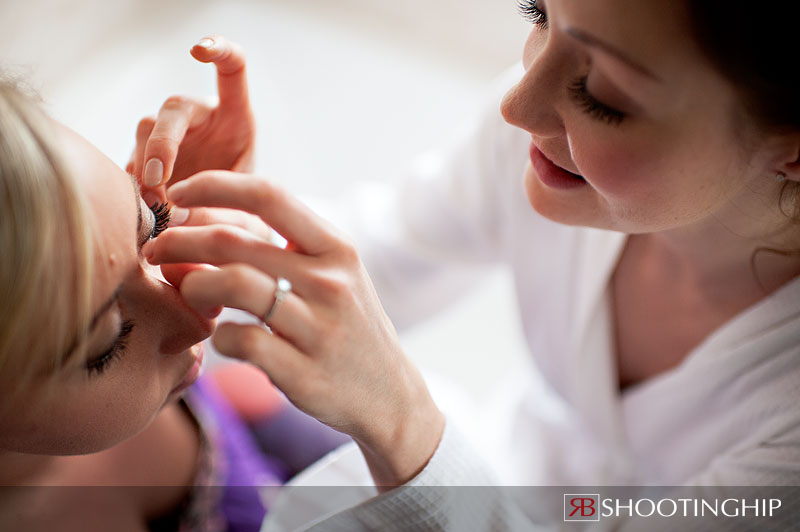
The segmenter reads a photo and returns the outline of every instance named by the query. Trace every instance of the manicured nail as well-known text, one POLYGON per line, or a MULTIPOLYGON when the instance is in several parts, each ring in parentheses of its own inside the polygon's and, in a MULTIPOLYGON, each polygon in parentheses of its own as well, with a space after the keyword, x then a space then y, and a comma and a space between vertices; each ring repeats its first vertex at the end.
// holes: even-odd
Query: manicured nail
POLYGON ((163 178, 164 166, 161 160, 156 158, 153 158, 148 161, 145 168, 143 179, 145 185, 149 187, 154 187, 159 185, 163 178))
POLYGON ((169 226, 171 227, 183 225, 187 220, 191 211, 188 209, 178 207, 174 207, 171 212, 169 226))
POLYGON ((215 41, 209 38, 204 38, 194 45, 203 48, 208 49, 212 48, 215 44, 215 41))

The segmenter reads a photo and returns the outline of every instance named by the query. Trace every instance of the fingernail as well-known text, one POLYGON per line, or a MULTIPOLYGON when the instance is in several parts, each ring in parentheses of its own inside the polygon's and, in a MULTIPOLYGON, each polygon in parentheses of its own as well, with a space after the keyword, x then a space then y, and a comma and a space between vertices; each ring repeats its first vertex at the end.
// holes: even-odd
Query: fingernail
POLYGON ((178 207, 174 207, 171 212, 169 225, 170 227, 179 226, 185 223, 189 216, 191 210, 183 208, 178 207))
POLYGON ((164 166, 161 160, 156 158, 153 158, 148 161, 145 167, 143 179, 144 184, 149 187, 154 187, 159 185, 162 181, 164 170, 164 166))
POLYGON ((202 38, 195 46, 201 47, 206 49, 210 49, 211 48, 215 45, 215 41, 209 38, 202 38))

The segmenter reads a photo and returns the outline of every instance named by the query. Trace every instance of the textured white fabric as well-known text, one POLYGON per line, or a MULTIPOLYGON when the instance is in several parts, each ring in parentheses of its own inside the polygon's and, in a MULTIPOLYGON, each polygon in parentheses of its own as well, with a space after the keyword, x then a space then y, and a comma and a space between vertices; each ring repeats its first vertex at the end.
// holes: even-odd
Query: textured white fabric
MULTIPOLYGON (((408 487, 446 485, 649 485, 688 486, 731 485, 800 485, 800 279, 796 279, 716 330, 677 367, 619 394, 612 348, 609 279, 627 238, 624 234, 556 224, 537 215, 528 204, 521 182, 530 140, 527 134, 503 123, 495 103, 485 121, 446 154, 428 159, 418 172, 396 187, 370 187, 348 197, 346 210, 327 214, 352 232, 390 316, 401 328, 429 316, 479 279, 486 267, 502 263, 513 270, 521 318, 530 352, 545 382, 537 382, 533 373, 508 386, 506 402, 494 403, 478 429, 463 427, 465 436, 450 426, 431 462, 408 487)), ((520 517, 538 511, 523 500, 514 508, 506 497, 483 497, 491 522, 460 529, 464 512, 442 499, 427 500, 426 491, 397 489, 317 523, 315 530, 520 530, 520 517)))

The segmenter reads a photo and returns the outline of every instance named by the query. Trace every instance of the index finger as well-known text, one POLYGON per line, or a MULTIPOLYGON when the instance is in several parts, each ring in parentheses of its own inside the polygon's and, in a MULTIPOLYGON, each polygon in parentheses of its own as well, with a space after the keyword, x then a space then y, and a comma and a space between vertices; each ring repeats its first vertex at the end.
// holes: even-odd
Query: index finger
POLYGON ((191 48, 190 52, 196 60, 206 63, 213 62, 217 69, 217 76, 220 107, 229 111, 244 111, 249 109, 249 96, 246 75, 244 52, 239 45, 218 35, 214 35, 202 39, 191 48))
POLYGON ((182 207, 218 207, 242 210, 258 216, 279 234, 295 246, 295 250, 310 255, 320 255, 337 248, 341 241, 330 225, 299 200, 276 185, 256 176, 220 170, 207 170, 194 175, 172 186, 168 192, 169 200, 182 207))

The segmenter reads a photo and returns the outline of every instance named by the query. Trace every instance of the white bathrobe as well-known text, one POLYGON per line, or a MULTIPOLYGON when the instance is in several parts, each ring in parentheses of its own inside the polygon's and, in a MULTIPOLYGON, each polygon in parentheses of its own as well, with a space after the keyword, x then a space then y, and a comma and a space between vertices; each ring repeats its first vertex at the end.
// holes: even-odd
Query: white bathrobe
MULTIPOLYGON (((493 404, 491 415, 481 419, 478 429, 450 421, 433 459, 408 486, 511 485, 599 486, 624 485, 691 486, 763 486, 800 484, 800 278, 795 279, 710 334, 678 366, 619 393, 612 339, 609 280, 626 240, 625 234, 556 224, 541 217, 529 206, 521 179, 528 160, 529 134, 503 123, 497 101, 489 108, 486 118, 457 145, 425 161, 401 186, 368 186, 349 196, 346 207, 329 215, 352 232, 389 315, 400 328, 426 318, 479 279, 486 268, 501 262, 513 270, 520 315, 532 358, 545 383, 532 372, 509 385, 504 404, 493 404)), ((469 513, 423 491, 398 489, 321 520, 313 530, 515 530, 531 526, 529 519, 556 529, 567 524, 539 515, 527 496, 482 495, 469 513)), ((300 479, 298 483, 356 484, 370 481, 354 448, 339 451, 300 479)), ((343 506, 314 509, 300 491, 288 492, 265 523, 265 530, 285 529, 343 506)), ((606 528, 655 529, 655 522, 605 521, 606 528)), ((374 487, 358 491, 361 498, 375 494, 374 487)))

